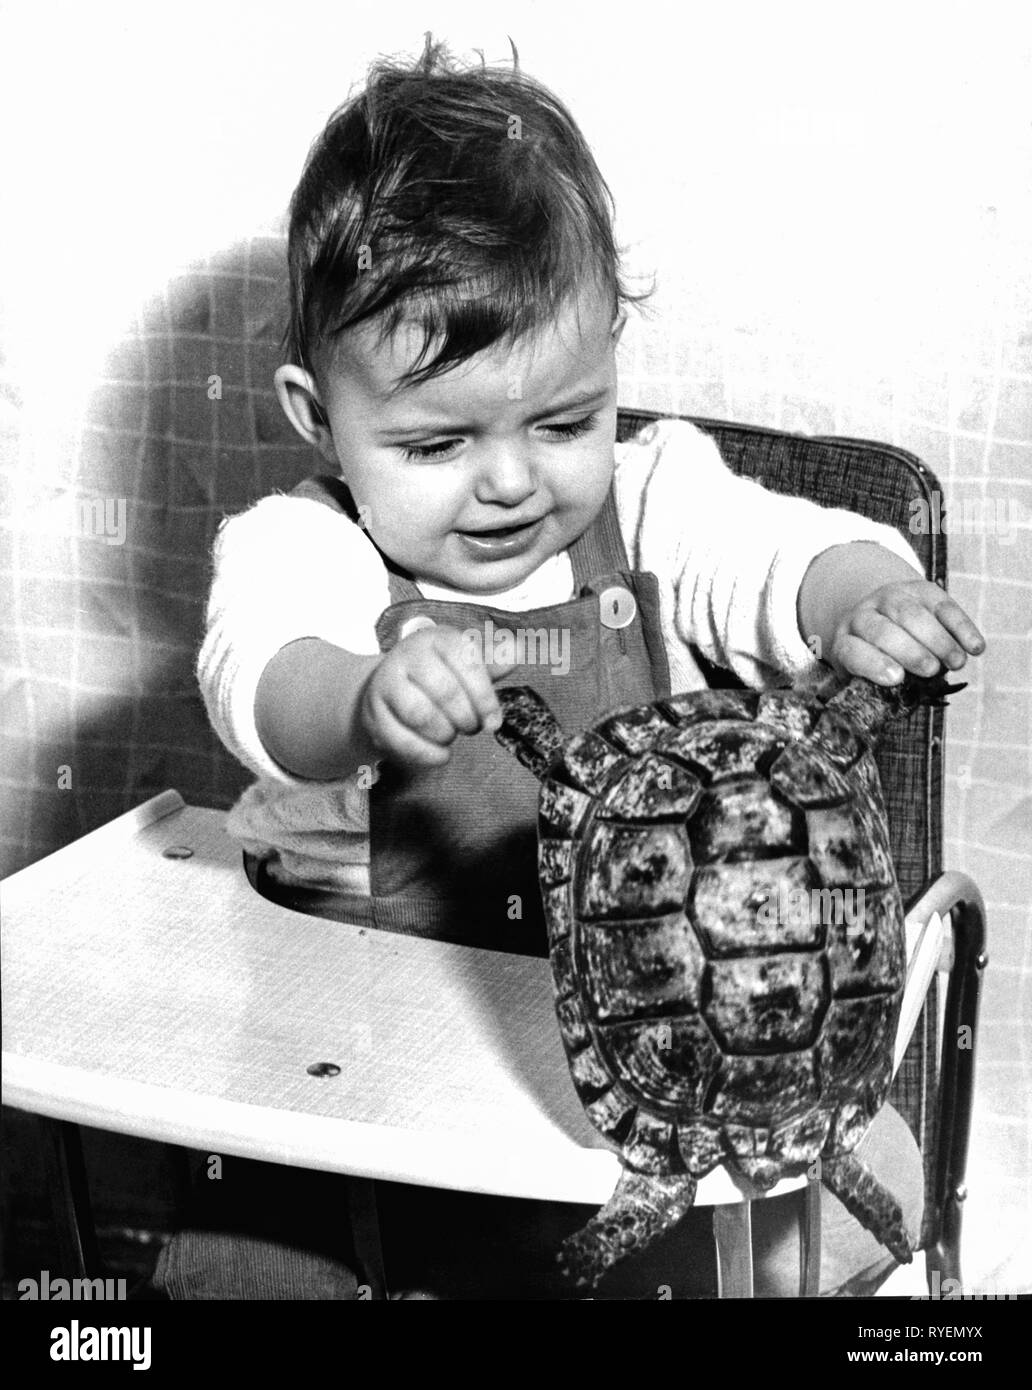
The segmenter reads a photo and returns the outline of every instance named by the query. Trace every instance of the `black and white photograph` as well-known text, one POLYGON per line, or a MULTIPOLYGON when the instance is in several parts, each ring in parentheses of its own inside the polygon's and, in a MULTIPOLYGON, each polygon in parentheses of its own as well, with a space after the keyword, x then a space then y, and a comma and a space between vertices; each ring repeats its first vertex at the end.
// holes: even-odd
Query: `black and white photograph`
MULTIPOLYGON (((160 1374, 202 1323, 180 1303, 686 1301, 740 1337, 805 1315, 813 1368, 847 1372, 851 1362, 993 1361, 1032 1287, 1032 13, 1011 2, 644 4, 303 1, 299 3, 4 3, 0 252, 3 522, 2 1299, 36 1366, 109 1361, 160 1374)), ((289 1333, 298 1308, 235 1309, 240 1326, 289 1333)))

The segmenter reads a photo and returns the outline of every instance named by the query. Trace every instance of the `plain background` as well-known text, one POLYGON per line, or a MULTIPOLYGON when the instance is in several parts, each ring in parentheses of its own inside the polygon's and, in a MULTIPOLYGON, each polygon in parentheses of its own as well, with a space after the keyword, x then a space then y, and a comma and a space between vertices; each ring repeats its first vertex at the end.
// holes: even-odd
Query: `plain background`
POLYGON ((621 403, 891 442, 920 455, 938 474, 954 510, 984 498, 1019 530, 950 536, 951 588, 986 633, 990 649, 949 714, 946 865, 971 871, 989 900, 992 965, 987 977, 965 1245, 968 1276, 990 1292, 1032 1288, 1029 998, 1032 994, 1030 796, 1032 517, 1032 35, 1027 6, 1016 3, 714 4, 433 3, 157 4, 94 2, 3 6, 2 126, 5 474, 56 472, 105 359, 137 306, 179 268, 278 222, 311 139, 378 53, 414 53, 428 28, 462 54, 507 61, 511 35, 524 68, 557 90, 579 121, 613 190, 632 283, 658 283, 648 316, 632 316, 621 347, 621 403))

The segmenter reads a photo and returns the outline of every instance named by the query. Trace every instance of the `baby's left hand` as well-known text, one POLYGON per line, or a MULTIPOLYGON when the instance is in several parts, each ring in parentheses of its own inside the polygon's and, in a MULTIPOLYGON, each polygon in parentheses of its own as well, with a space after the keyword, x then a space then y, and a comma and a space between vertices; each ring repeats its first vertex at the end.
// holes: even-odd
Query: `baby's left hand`
POLYGON ((935 675, 942 664, 955 671, 965 666, 968 654, 978 655, 985 649, 985 640, 965 611, 936 584, 923 580, 887 583, 869 593, 847 612, 836 628, 830 651, 823 655, 832 665, 886 687, 900 683, 906 671, 921 676, 935 675))

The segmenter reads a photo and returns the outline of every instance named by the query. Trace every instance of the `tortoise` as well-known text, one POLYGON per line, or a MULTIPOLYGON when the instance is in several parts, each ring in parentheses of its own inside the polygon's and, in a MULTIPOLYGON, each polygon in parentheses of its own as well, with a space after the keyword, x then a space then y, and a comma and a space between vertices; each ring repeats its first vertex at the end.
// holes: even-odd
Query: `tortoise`
POLYGON ((498 689, 504 720, 495 737, 539 778, 538 863, 558 1021, 576 1091, 592 1125, 621 1151, 622 1174, 608 1203, 562 1246, 558 1262, 576 1285, 593 1287, 616 1262, 643 1251, 691 1209, 699 1179, 722 1163, 761 1192, 788 1176, 816 1175, 901 1263, 910 1263, 912 1250, 899 1203, 852 1153, 888 1095, 905 971, 904 918, 873 750, 886 721, 959 690, 941 676, 885 689, 858 677, 811 690, 704 690, 616 712, 568 739, 541 698, 528 686, 498 689), (840 911, 850 893, 863 911, 840 911))

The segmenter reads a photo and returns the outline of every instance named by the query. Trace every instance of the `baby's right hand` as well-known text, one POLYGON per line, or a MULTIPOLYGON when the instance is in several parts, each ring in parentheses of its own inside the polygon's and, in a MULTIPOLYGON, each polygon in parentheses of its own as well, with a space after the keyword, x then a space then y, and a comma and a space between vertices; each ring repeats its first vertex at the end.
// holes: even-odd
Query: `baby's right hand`
POLYGON ((491 683, 513 668, 501 665, 486 666, 457 629, 437 625, 424 627, 402 638, 378 665, 366 684, 361 701, 361 724, 378 751, 406 765, 427 767, 442 765, 450 759, 450 746, 458 734, 472 735, 484 729, 494 732, 501 724, 501 709, 491 683))

